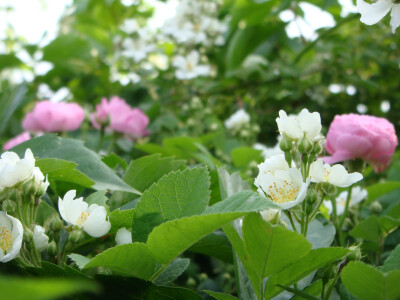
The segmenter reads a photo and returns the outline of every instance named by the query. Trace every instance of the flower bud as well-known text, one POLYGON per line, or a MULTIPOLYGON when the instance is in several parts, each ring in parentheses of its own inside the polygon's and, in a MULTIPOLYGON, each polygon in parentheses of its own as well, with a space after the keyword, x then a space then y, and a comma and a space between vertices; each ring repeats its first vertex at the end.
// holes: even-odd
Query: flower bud
POLYGON ((307 154, 311 152, 313 148, 313 145, 309 139, 305 135, 301 140, 298 146, 298 148, 299 152, 303 154, 307 154))
POLYGON ((306 199, 308 204, 312 204, 316 202, 318 197, 317 198, 317 194, 314 190, 310 189, 309 194, 308 194, 306 199))
POLYGON ((47 248, 47 252, 49 256, 55 256, 57 252, 57 245, 55 241, 53 240, 54 241, 50 242, 47 248))
POLYGON ((9 188, 7 192, 8 198, 12 200, 17 201, 17 202, 22 199, 21 191, 17 188, 9 188))
POLYGON ((85 239, 85 235, 83 231, 81 230, 73 230, 69 237, 69 241, 74 244, 77 244, 81 242, 85 239))
POLYGON ((2 208, 4 212, 10 213, 15 211, 16 210, 16 206, 17 206, 15 202, 15 201, 8 199, 6 199, 2 204, 2 208))
POLYGON ((51 221, 49 226, 52 231, 59 232, 62 228, 63 224, 61 220, 56 216, 54 216, 51 221))
POLYGON ((285 135, 283 135, 283 136, 280 142, 279 141, 279 146, 282 151, 287 152, 291 150, 293 146, 292 141, 290 138, 285 135))
POLYGON ((30 180, 25 181, 22 186, 22 190, 25 195, 35 195, 37 193, 38 187, 38 186, 34 179, 30 179, 30 180))
POLYGON ((260 213, 263 219, 273 225, 275 225, 279 222, 280 216, 280 210, 276 209, 270 209, 262 211, 260 213))
POLYGON ((372 213, 377 213, 375 214, 382 212, 382 206, 379 201, 376 201, 372 202, 369 208, 370 209, 372 213))
POLYGON ((348 254, 347 258, 349 261, 360 260, 361 260, 362 255, 361 250, 359 245, 355 246, 356 245, 349 247, 349 251, 350 250, 352 251, 348 254))
POLYGON ((331 196, 336 194, 337 192, 337 190, 335 186, 327 182, 322 182, 321 184, 322 190, 324 193, 331 196))
POLYGON ((315 142, 314 142, 312 150, 312 154, 313 153, 316 155, 320 154, 322 152, 323 148, 323 140, 319 140, 315 142))
POLYGON ((33 233, 29 228, 25 227, 23 233, 23 241, 26 243, 30 243, 28 242, 32 241, 33 237, 33 233))

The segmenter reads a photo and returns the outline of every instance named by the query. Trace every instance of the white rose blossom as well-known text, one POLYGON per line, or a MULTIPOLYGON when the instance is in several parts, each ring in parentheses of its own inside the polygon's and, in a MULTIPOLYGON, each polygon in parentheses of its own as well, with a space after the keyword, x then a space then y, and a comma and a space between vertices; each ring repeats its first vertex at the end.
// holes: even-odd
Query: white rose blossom
MULTIPOLYGON (((350 199, 349 206, 350 207, 354 206, 359 203, 366 198, 368 194, 367 190, 363 189, 362 189, 358 186, 352 188, 352 191, 350 199)), ((348 195, 348 191, 345 191, 340 193, 336 199, 336 213, 338 216, 342 215, 345 209, 347 197, 348 195)), ((328 213, 331 214, 333 210, 331 201, 324 201, 324 206, 328 209, 328 213)))
POLYGON ((201 76, 208 76, 210 73, 210 67, 207 65, 199 65, 200 56, 197 51, 193 50, 186 57, 179 55, 175 57, 173 61, 173 65, 176 69, 175 74, 178 79, 183 80, 189 80, 201 76))
POLYGON ((357 0, 357 8, 361 16, 361 21, 367 25, 371 25, 375 24, 380 21, 383 17, 391 11, 391 19, 390 24, 392 28, 392 32, 395 33, 396 28, 400 26, 400 5, 397 1, 391 0, 380 0, 372 4, 367 3, 362 0, 357 0))
POLYGON ((362 173, 355 172, 349 174, 347 170, 342 165, 338 164, 331 166, 328 164, 324 164, 322 159, 318 159, 317 161, 313 162, 310 166, 309 177, 311 182, 317 183, 322 182, 327 182, 338 187, 347 187, 363 179, 362 173))
POLYGON ((0 192, 5 188, 12 187, 17 184, 26 180, 34 178, 35 182, 42 187, 45 191, 49 184, 45 178, 43 174, 38 167, 35 167, 35 159, 31 150, 28 148, 25 153, 25 157, 21 160, 16 153, 8 151, 3 153, 0 160, 0 192))
POLYGON ((105 235, 109 231, 111 227, 111 223, 107 219, 107 212, 105 208, 96 204, 88 205, 88 203, 84 202, 82 197, 75 199, 76 194, 76 190, 69 190, 65 195, 63 199, 59 198, 58 204, 59 210, 61 216, 68 224, 75 225, 79 226, 81 228, 91 236, 94 237, 100 237, 105 235))
POLYGON ((280 134, 285 135, 294 140, 299 140, 305 135, 312 140, 319 136, 322 128, 320 114, 317 112, 310 113, 307 109, 303 109, 298 116, 292 115, 288 116, 285 111, 281 110, 279 112, 279 116, 276 120, 280 134))
POLYGON ((224 124, 227 129, 238 129, 242 127, 250 122, 250 116, 244 109, 240 109, 237 111, 227 119, 224 123, 224 124))
POLYGON ((124 227, 125 228, 121 228, 117 231, 115 239, 117 245, 129 244, 132 243, 132 235, 130 231, 129 231, 124 227))
POLYGON ((35 225, 34 231, 33 234, 33 239, 36 249, 40 252, 41 252, 46 249, 47 249, 48 245, 49 238, 45 233, 45 228, 39 225, 35 225))
POLYGON ((23 235, 23 227, 20 221, 14 217, 10 216, 3 212, 0 212, 0 262, 8 262, 15 258, 19 253, 22 245, 23 235))
POLYGON ((300 170, 294 167, 290 168, 283 155, 281 154, 272 157, 259 165, 258 164, 259 173, 255 180, 255 184, 258 188, 258 192, 263 196, 267 196, 277 205, 284 210, 295 206, 302 202, 306 197, 309 181, 304 182, 300 170))

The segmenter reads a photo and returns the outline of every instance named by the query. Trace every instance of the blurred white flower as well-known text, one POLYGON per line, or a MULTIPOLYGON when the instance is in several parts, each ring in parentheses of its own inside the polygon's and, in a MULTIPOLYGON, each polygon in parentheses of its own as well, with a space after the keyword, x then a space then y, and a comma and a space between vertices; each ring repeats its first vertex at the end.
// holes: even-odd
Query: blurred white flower
POLYGON ((36 249, 40 252, 46 249, 47 249, 48 245, 49 238, 45 233, 45 228, 39 225, 35 225, 34 231, 33 234, 33 239, 36 249))
POLYGON ((23 235, 23 227, 20 221, 14 217, 10 216, 3 212, 0 212, 0 262, 4 263, 10 261, 16 257, 19 253, 22 245, 23 235))
POLYGON ((140 28, 136 20, 134 19, 125 19, 124 23, 122 24, 121 29, 127 33, 130 34, 137 32, 139 29, 140 28))
POLYGON ((16 153, 9 151, 5 152, 1 155, 0 164, 0 192, 5 188, 12 187, 17 184, 26 180, 34 178, 35 182, 39 185, 46 191, 49 184, 47 180, 45 182, 45 177, 38 167, 35 167, 35 160, 32 151, 28 148, 25 153, 25 157, 21 160, 16 153))
POLYGON ((279 143, 278 143, 273 147, 266 147, 265 145, 258 143, 257 143, 253 145, 253 147, 254 149, 262 151, 262 153, 261 153, 265 160, 266 159, 270 158, 273 156, 280 154, 284 153, 283 152, 280 148, 279 143))
POLYGON ((331 166, 328 164, 324 164, 322 159, 318 159, 310 165, 309 177, 311 182, 319 183, 320 182, 327 182, 333 185, 340 187, 347 187, 363 179, 362 173, 355 172, 349 174, 347 170, 345 169, 343 165, 338 164, 331 166))
POLYGON ((132 235, 130 231, 129 231, 124 227, 125 228, 121 228, 117 231, 115 239, 117 245, 127 244, 132 243, 132 235))
POLYGON ((178 79, 183 80, 189 80, 201 76, 206 76, 210 74, 210 67, 207 65, 199 65, 200 56, 197 51, 193 50, 186 57, 179 55, 175 57, 173 61, 173 65, 176 69, 175 74, 178 79))
POLYGON ((136 62, 139 62, 145 59, 149 53, 155 49, 155 45, 144 39, 140 38, 132 39, 130 38, 126 38, 123 42, 122 44, 123 48, 122 55, 131 58, 136 62))
POLYGON ((308 189, 309 181, 304 182, 300 170, 294 167, 290 168, 285 159, 283 153, 272 157, 259 165, 258 164, 259 173, 254 182, 258 189, 258 192, 263 196, 269 197, 272 201, 283 209, 288 209, 297 205, 304 200, 308 189))
POLYGON ((307 109, 303 109, 298 116, 287 116, 286 112, 282 110, 279 112, 279 116, 276 120, 280 134, 285 135, 295 140, 301 139, 305 134, 309 139, 313 139, 319 136, 322 128, 320 114, 317 112, 310 113, 307 109))
MULTIPOLYGON (((366 198, 368 194, 367 190, 359 188, 361 186, 357 186, 352 188, 352 191, 350 200, 349 207, 351 207, 359 203, 366 198)), ((345 191, 340 193, 336 199, 336 213, 338 216, 343 214, 344 210, 345 210, 346 200, 348 195, 348 191, 345 191)), ((324 206, 328 209, 328 213, 331 214, 333 210, 331 201, 324 201, 324 206)))
POLYGON ((400 4, 398 1, 390 0, 381 0, 376 2, 372 4, 369 4, 362 0, 357 0, 357 8, 361 16, 361 21, 367 25, 371 25, 375 24, 381 20, 385 15, 391 11, 391 19, 390 24, 392 28, 392 32, 395 33, 396 28, 400 26, 400 4))
POLYGON ((225 127, 228 129, 240 129, 244 125, 249 123, 250 121, 250 116, 244 109, 240 109, 237 111, 227 119, 224 123, 225 127))
POLYGON ((95 204, 89 205, 85 202, 84 202, 82 197, 74 199, 76 195, 76 190, 69 190, 65 195, 63 199, 59 198, 58 204, 59 210, 61 216, 68 224, 75 225, 81 228, 88 233, 91 237, 100 237, 104 235, 109 231, 111 227, 111 223, 107 219, 107 212, 105 207, 95 204))

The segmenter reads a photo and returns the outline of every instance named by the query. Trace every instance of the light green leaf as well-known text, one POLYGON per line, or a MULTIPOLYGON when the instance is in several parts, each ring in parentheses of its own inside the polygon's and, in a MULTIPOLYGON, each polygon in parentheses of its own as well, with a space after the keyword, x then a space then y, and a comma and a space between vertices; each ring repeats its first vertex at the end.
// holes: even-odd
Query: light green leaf
POLYGON ((241 167, 248 167, 251 162, 255 161, 256 163, 260 163, 264 161, 264 159, 262 155, 261 156, 261 151, 250 147, 239 147, 234 149, 231 153, 232 160, 235 166, 240 168, 241 167))
MULTIPOLYGON (((4 131, 10 119, 14 113, 24 102, 26 94, 28 90, 25 85, 19 85, 19 86, 9 91, 2 91, 2 96, 0 99, 0 135, 4 131)), ((5 58, 7 55, 0 56, 0 71, 4 65, 1 61, 1 57, 5 58)))
POLYGON ((68 257, 72 259, 76 264, 79 268, 81 271, 85 266, 85 265, 91 261, 91 259, 86 257, 79 254, 71 253, 73 254, 68 255, 68 257))
POLYGON ((119 245, 109 249, 99 254, 83 267, 85 269, 102 266, 111 269, 116 274, 135 277, 146 280, 149 280, 155 271, 156 264, 149 251, 147 245, 140 243, 133 243, 131 244, 119 245))
POLYGON ((289 266, 303 257, 310 251, 312 246, 304 237, 297 233, 277 226, 275 227, 264 221, 259 214, 250 214, 244 218, 242 230, 243 234, 243 239, 246 251, 254 269, 257 273, 260 279, 270 276, 289 266))
POLYGON ((368 196, 367 203, 371 203, 381 196, 382 196, 400 188, 400 182, 392 181, 387 181, 389 182, 378 183, 371 185, 367 188, 368 194, 368 196))
POLYGON ((342 281, 346 288, 350 292, 360 300, 368 300, 372 299, 377 300, 395 300, 400 299, 400 271, 395 270, 385 274, 381 272, 372 266, 359 262, 350 262, 343 270, 341 275, 342 281))
POLYGON ((200 167, 173 172, 163 177, 144 192, 140 200, 136 206, 134 216, 132 227, 132 236, 134 241, 146 241, 148 235, 154 227, 166 221, 202 213, 205 209, 209 201, 209 187, 210 185, 208 173, 206 168, 200 167))
POLYGON ((175 260, 170 263, 162 273, 158 276, 154 282, 155 284, 160 285, 168 285, 174 281, 186 270, 190 263, 190 259, 186 258, 176 258, 175 260))
POLYGON ((280 284, 286 286, 290 286, 306 276, 315 270, 319 269, 327 264, 338 260, 342 258, 348 254, 350 250, 343 248, 338 248, 333 247, 329 248, 324 248, 314 249, 309 252, 306 256, 294 263, 292 265, 278 273, 272 276, 269 279, 266 286, 265 293, 266 298, 269 299, 277 295, 283 291, 282 289, 276 286, 276 284, 280 284))
POLYGON ((354 237, 359 238, 366 239, 364 240, 378 241, 381 237, 385 237, 389 233, 400 225, 400 221, 390 217, 386 216, 379 217, 375 216, 371 216, 363 220, 359 223, 351 230, 349 234, 354 237))
MULTIPOLYGON (((277 286, 287 291, 296 295, 301 299, 314 300, 318 300, 321 298, 317 297, 316 297, 305 292, 304 291, 289 287, 288 287, 281 285, 278 284, 277 286)), ((321 287, 322 289, 322 286, 321 287)))
POLYGON ((191 252, 198 253, 215 257, 229 263, 233 263, 232 256, 232 248, 226 236, 221 232, 217 231, 206 236, 200 240, 187 250, 191 252))
POLYGON ((155 228, 149 235, 147 243, 149 249, 153 257, 159 262, 164 264, 168 264, 180 254, 196 242, 208 234, 216 230, 222 226, 245 214, 243 213, 227 213, 225 214, 204 215, 187 217, 166 222, 155 228))
POLYGON ((228 294, 221 293, 213 291, 205 290, 201 291, 204 292, 208 294, 217 300, 235 300, 239 298, 232 296, 228 294))
POLYGON ((111 211, 110 217, 111 227, 110 232, 116 232, 119 228, 123 228, 123 227, 127 228, 131 228, 134 213, 134 209, 122 210, 118 210, 111 211))
MULTIPOLYGON (((321 279, 318 280, 314 282, 310 285, 302 290, 300 291, 302 292, 315 297, 320 296, 322 293, 323 284, 321 279)), ((304 298, 300 296, 302 295, 296 295, 290 299, 293 300, 300 300, 304 298)), ((320 299, 319 297, 318 299, 320 299)))
POLYGON ((104 191, 98 191, 94 193, 93 193, 88 197, 85 200, 89 205, 94 204, 96 204, 100 206, 105 206, 108 199, 105 195, 106 192, 104 191))
POLYGON ((1 299, 26 300, 26 299, 35 300, 43 300, 58 299, 70 296, 77 293, 84 292, 89 292, 93 293, 98 291, 98 286, 95 282, 87 280, 78 280, 59 278, 28 278, 5 276, 1 276, 0 281, 1 299))
POLYGON ((390 255, 385 261, 382 267, 382 271, 387 272, 394 270, 400 270, 400 245, 396 245, 398 246, 394 249, 390 255))
POLYGON ((218 171, 220 189, 221 195, 221 199, 224 200, 224 199, 237 193, 246 190, 251 190, 251 188, 248 182, 242 179, 239 173, 238 172, 231 174, 225 169, 227 168, 219 168, 218 171))
POLYGON ((115 172, 104 164, 100 159, 99 155, 83 146, 83 142, 75 139, 66 139, 52 135, 44 135, 25 142, 17 146, 13 149, 20 157, 24 155, 26 148, 30 148, 37 159, 44 158, 57 158, 77 163, 77 169, 86 175, 96 183, 91 187, 97 190, 110 190, 125 191, 133 193, 140 193, 136 191, 115 174, 115 172))

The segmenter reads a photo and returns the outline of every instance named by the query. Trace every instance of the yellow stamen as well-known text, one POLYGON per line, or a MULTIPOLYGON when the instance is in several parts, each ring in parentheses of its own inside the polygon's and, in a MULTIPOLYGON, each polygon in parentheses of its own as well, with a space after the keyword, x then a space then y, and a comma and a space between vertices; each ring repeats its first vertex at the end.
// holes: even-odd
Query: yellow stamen
POLYGON ((9 230, 5 227, 0 227, 0 247, 3 251, 5 253, 12 247, 13 241, 13 236, 10 230, 9 230))
POLYGON ((83 211, 79 217, 78 218, 76 222, 77 225, 82 226, 84 222, 85 222, 87 218, 90 214, 86 212, 83 211))

